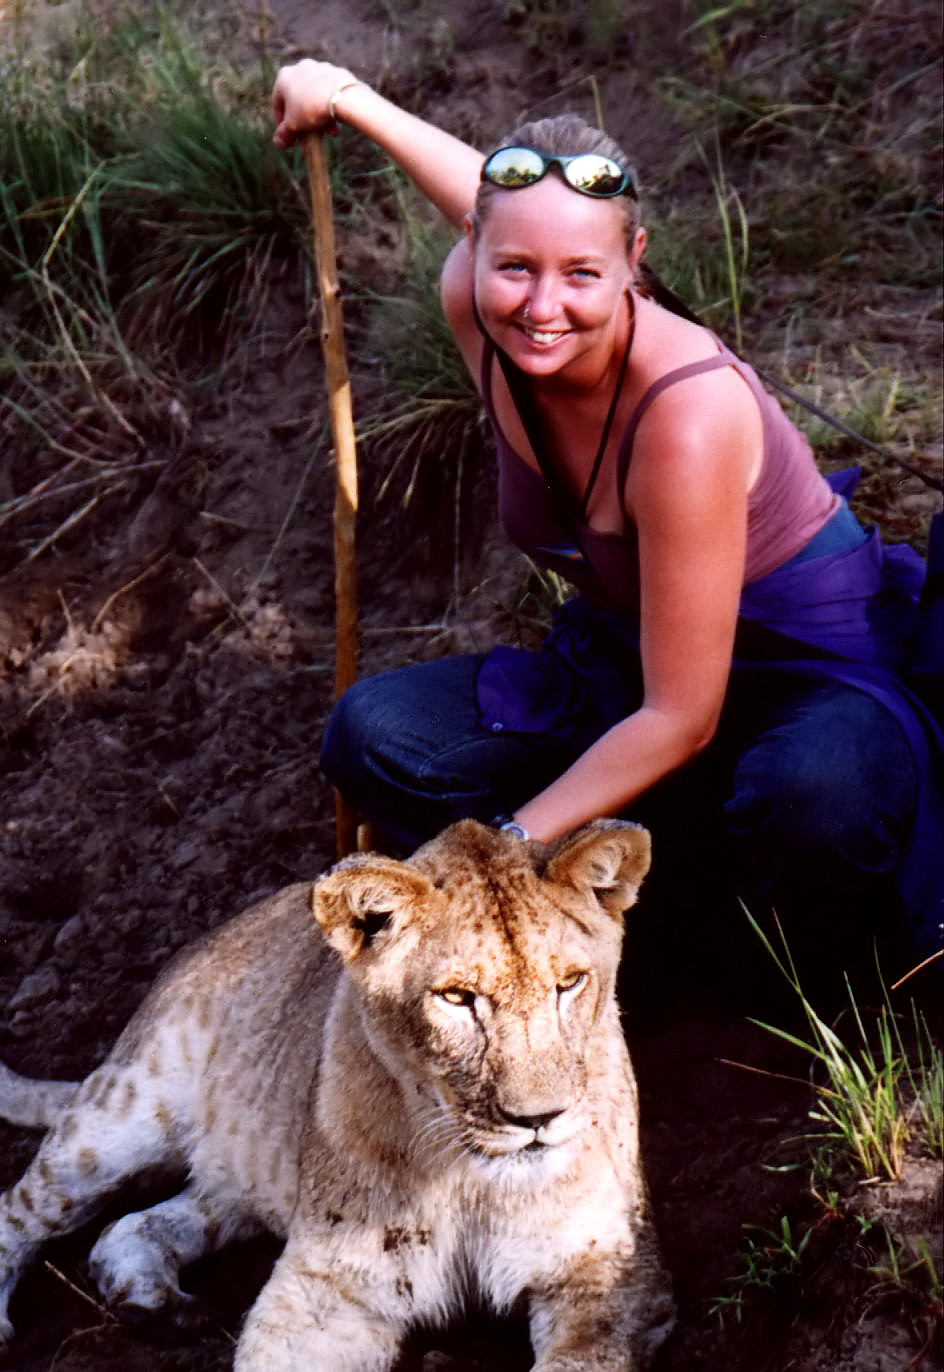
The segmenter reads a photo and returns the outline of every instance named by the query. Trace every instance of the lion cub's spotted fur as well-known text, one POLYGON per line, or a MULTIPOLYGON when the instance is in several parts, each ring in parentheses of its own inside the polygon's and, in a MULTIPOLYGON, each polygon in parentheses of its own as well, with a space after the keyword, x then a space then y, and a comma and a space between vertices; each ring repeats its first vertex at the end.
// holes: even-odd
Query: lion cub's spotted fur
POLYGON ((103 1065, 79 1085, 28 1082, 2 1070, 0 1112, 21 1123, 52 1123, 33 1165, 0 1202, 0 1337, 12 1337, 5 1307, 17 1277, 45 1240, 83 1222, 125 1177, 158 1163, 182 1168, 191 1179, 180 1195, 106 1229, 91 1255, 102 1294, 117 1304, 147 1309, 187 1301, 177 1284, 180 1265, 262 1225, 287 1238, 285 1250, 246 1321, 234 1363, 239 1372, 376 1372, 391 1367, 408 1327, 448 1317, 472 1288, 500 1311, 524 1296, 540 1372, 622 1372, 643 1367, 671 1325, 671 1304, 653 1237, 638 1156, 636 1094, 613 993, 625 909, 632 903, 649 863, 648 836, 635 826, 597 822, 547 850, 465 820, 403 862, 371 855, 346 859, 314 885, 296 885, 256 906, 188 950, 166 971, 103 1065))

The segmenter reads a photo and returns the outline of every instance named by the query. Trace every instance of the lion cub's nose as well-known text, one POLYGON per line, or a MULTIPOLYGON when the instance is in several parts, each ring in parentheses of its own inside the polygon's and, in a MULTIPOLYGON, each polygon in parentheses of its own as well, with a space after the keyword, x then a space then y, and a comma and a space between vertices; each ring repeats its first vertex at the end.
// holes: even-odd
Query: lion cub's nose
POLYGON ((563 1108, 551 1110, 543 1113, 529 1114, 519 1114, 511 1112, 499 1107, 498 1111, 503 1121, 518 1127, 530 1129, 536 1132, 549 1124, 565 1112, 563 1108))

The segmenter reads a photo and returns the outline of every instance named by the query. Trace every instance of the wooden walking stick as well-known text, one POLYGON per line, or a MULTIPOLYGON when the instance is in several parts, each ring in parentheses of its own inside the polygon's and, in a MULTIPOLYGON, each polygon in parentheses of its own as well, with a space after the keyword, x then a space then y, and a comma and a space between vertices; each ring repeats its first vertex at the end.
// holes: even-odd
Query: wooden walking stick
MULTIPOLYGON (((358 503, 357 463, 350 382, 345 356, 341 299, 337 268, 332 201, 322 133, 314 132, 304 138, 304 150, 308 173, 314 231, 314 251, 322 311, 322 340, 336 468, 334 523, 336 642, 335 675, 335 699, 357 679, 357 614, 355 532, 358 503)), ((341 857, 357 848, 357 822, 355 812, 337 792, 335 798, 337 850, 341 857)))

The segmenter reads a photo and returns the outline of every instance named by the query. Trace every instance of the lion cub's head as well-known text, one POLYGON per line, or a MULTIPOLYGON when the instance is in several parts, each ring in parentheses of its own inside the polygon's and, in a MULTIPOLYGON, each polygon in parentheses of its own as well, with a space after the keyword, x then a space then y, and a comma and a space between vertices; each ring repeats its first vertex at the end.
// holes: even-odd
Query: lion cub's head
POLYGON ((404 1098, 440 1142, 483 1159, 562 1157, 619 1082, 625 1058, 613 993, 626 909, 633 904, 650 860, 649 834, 634 824, 598 820, 552 846, 531 845, 468 820, 450 827, 405 863, 372 854, 345 859, 314 886, 314 914, 328 941, 344 959, 359 1001, 361 1025, 372 1051, 402 1086, 404 1098))

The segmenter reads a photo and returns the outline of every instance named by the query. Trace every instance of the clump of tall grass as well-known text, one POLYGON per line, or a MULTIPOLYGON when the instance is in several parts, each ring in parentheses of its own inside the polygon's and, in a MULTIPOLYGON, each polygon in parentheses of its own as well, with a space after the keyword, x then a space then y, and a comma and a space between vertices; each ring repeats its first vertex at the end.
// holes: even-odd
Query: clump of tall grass
POLYGON ((299 245, 306 226, 306 208, 290 160, 273 148, 259 89, 251 101, 192 45, 186 34, 158 12, 157 23, 134 19, 96 40, 92 35, 77 66, 47 58, 43 71, 8 70, 4 84, 0 169, 5 188, 0 235, 7 270, 16 278, 57 238, 59 273, 81 279, 83 264, 94 260, 99 278, 106 273, 122 303, 123 320, 138 313, 144 294, 151 323, 166 348, 168 313, 190 327, 208 297, 222 295, 224 305, 257 301, 267 282, 273 253, 299 245))
POLYGON ((818 1136, 850 1164, 861 1181, 898 1180, 909 1146, 944 1160, 944 1059, 925 1018, 912 1003, 907 1034, 887 992, 873 1025, 866 1025, 865 1016, 846 977, 852 1033, 844 1037, 821 1017, 806 995, 781 929, 781 949, 777 948, 748 911, 747 917, 771 958, 796 995, 808 1028, 807 1037, 754 1019, 760 1027, 803 1051, 820 1068, 820 1079, 814 1081, 816 1104, 809 1117, 820 1127, 818 1136))
POLYGON ((99 29, 78 25, 68 51, 24 52, 0 64, 0 276, 7 306, 0 324, 0 438, 9 454, 0 473, 0 521, 6 528, 6 557, 36 556, 49 544, 48 519, 58 520, 56 535, 74 531, 103 499, 132 484, 148 449, 171 435, 182 369, 199 381, 249 339, 280 267, 302 273, 306 259, 307 209, 298 162, 274 151, 260 87, 247 91, 245 76, 206 59, 162 10, 99 29))
POLYGON ((814 1007, 802 985, 782 929, 777 923, 778 947, 748 911, 744 913, 797 1000, 807 1029, 796 1032, 755 1019, 751 1022, 801 1051, 810 1064, 814 1099, 809 1115, 815 1130, 790 1142, 803 1148, 800 1160, 764 1169, 781 1173, 807 1170, 810 1182, 793 1215, 782 1214, 765 1224, 744 1224, 744 1237, 723 1291, 709 1301, 709 1312, 724 1326, 732 1316, 739 1325, 751 1314, 764 1319, 766 1310, 789 1311, 791 1322, 802 1322, 807 1285, 815 1291, 824 1271, 834 1267, 837 1285, 849 1284, 849 1301, 871 1303, 889 1296, 907 1316, 920 1344, 926 1348, 941 1320, 941 1280, 932 1251, 936 1236, 897 1222, 893 1183, 900 1181, 911 1158, 920 1172, 923 1158, 939 1165, 944 1157, 944 1053, 924 1014, 912 1001, 904 1014, 895 1010, 891 996, 926 963, 885 991, 879 1008, 867 1015, 846 977, 848 1007, 843 1016, 829 1024, 814 1007))

